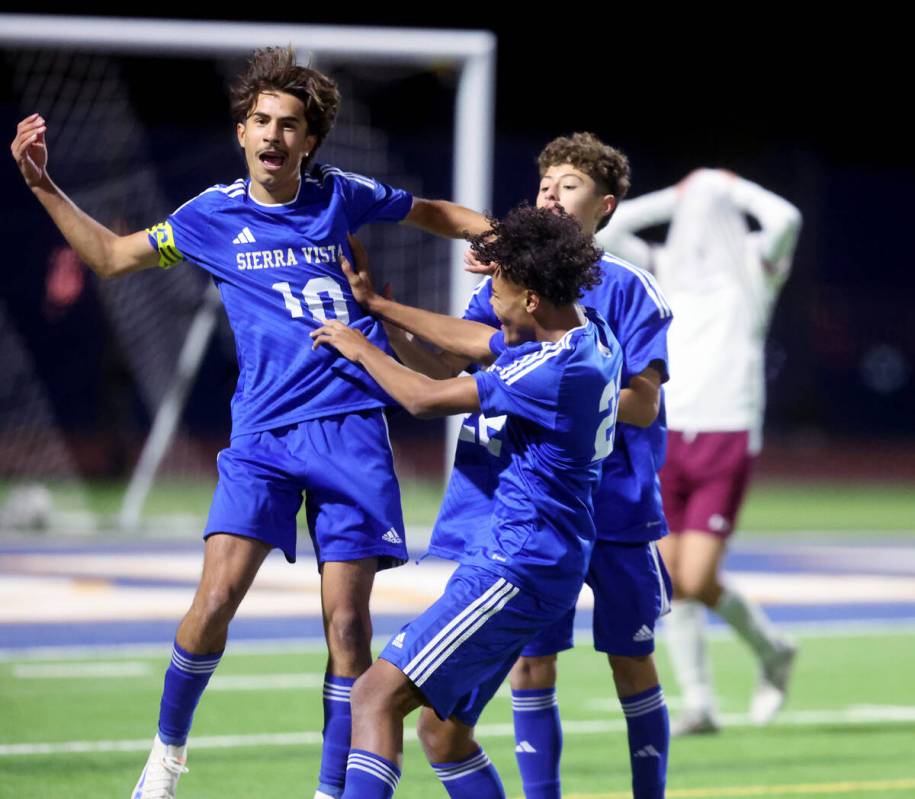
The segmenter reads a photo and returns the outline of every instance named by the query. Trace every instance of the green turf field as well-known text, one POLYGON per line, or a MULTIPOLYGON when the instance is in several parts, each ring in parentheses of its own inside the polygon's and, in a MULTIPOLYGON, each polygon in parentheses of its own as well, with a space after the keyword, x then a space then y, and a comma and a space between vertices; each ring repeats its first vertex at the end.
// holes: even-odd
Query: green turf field
MULTIPOLYGON (((826 637, 804 637, 791 699, 776 724, 766 729, 749 728, 742 718, 753 682, 750 660, 738 643, 724 638, 712 643, 725 730, 721 735, 675 741, 671 751, 669 797, 913 797, 915 792, 915 689, 910 665, 915 661, 915 635, 910 631, 862 636, 850 632, 826 637)), ((132 657, 128 654, 92 660, 0 661, 0 797, 14 799, 85 796, 126 798, 144 762, 157 709, 165 658, 132 657), (52 745, 42 753, 34 753, 36 743, 52 745)), ((183 777, 178 796, 197 799, 249 799, 253 797, 311 797, 317 770, 320 740, 322 655, 320 651, 279 654, 235 654, 230 649, 197 714, 190 752, 190 773, 183 777)), ((602 658, 583 646, 561 657, 559 694, 565 727, 564 795, 569 798, 627 797, 628 763, 623 720, 609 688, 609 673, 602 658)), ((510 798, 521 795, 514 763, 510 700, 497 695, 482 718, 479 738, 503 775, 510 798)), ((404 775, 397 797, 408 799, 446 796, 426 765, 416 741, 406 742, 404 775)))
MULTIPOLYGON (((827 482, 785 483, 759 480, 753 484, 739 524, 741 530, 748 533, 793 534, 802 531, 811 535, 826 533, 830 536, 862 536, 878 533, 880 537, 910 537, 915 535, 915 485, 907 483, 827 482)), ((213 488, 212 483, 162 480, 155 485, 145 508, 145 518, 155 526, 155 519, 181 516, 191 523, 205 520, 213 488)), ((94 482, 80 485, 50 485, 54 509, 61 511, 88 511, 111 522, 120 507, 125 487, 123 483, 94 482)), ((427 526, 433 524, 441 499, 442 488, 439 483, 428 481, 402 481, 406 524, 427 526)), ((0 505, 10 488, 0 482, 0 505)))

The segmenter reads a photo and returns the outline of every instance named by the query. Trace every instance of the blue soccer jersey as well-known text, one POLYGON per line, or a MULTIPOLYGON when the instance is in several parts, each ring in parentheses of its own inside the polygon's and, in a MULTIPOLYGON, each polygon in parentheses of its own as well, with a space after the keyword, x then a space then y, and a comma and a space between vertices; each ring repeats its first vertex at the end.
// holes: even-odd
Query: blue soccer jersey
POLYGON ((504 349, 501 333, 493 335, 493 351, 501 353, 491 368, 475 373, 482 416, 489 420, 504 416, 504 441, 508 461, 499 474, 487 524, 469 547, 464 562, 499 574, 515 585, 550 596, 556 603, 574 604, 587 569, 595 538, 593 495, 600 480, 602 462, 612 449, 622 361, 621 348, 606 323, 589 309, 586 323, 569 331, 557 342, 530 342, 504 349))
MULTIPOLYGON (((658 539, 667 533, 657 474, 663 463, 666 445, 666 422, 663 397, 658 417, 647 429, 621 423, 617 427, 614 451, 605 462, 602 480, 595 501, 597 512, 597 535, 600 540, 634 543, 658 539)), ((622 387, 651 364, 660 365, 663 382, 667 380, 667 330, 672 318, 670 307, 651 274, 611 255, 603 254, 600 263, 602 282, 584 293, 582 304, 593 308, 606 319, 623 349, 622 387)), ((442 518, 442 532, 436 529, 430 549, 430 554, 459 558, 463 543, 452 534, 460 527, 466 530, 466 522, 448 514, 442 518)), ((491 279, 485 278, 471 296, 464 317, 498 327, 499 323, 491 307, 491 279)), ((459 482, 466 481, 468 474, 475 485, 482 484, 480 456, 482 451, 459 443, 455 458, 455 473, 459 482)), ((462 507, 463 501, 456 491, 451 497, 450 485, 443 510, 462 507)), ((468 419, 464 426, 484 429, 476 420, 468 419)), ((498 472, 503 464, 490 460, 490 467, 498 472)))
POLYGON ((308 333, 329 319, 337 319, 363 332, 372 343, 387 348, 383 328, 357 305, 339 263, 343 254, 352 262, 347 236, 369 221, 401 221, 412 208, 412 195, 367 178, 321 164, 303 175, 298 195, 289 203, 268 205, 252 199, 248 179, 212 187, 178 208, 167 220, 149 229, 150 242, 159 253, 160 265, 167 268, 186 258, 211 274, 221 295, 236 341, 239 377, 232 403, 232 436, 279 428, 299 421, 384 406, 391 400, 364 371, 327 346, 313 351, 308 333))

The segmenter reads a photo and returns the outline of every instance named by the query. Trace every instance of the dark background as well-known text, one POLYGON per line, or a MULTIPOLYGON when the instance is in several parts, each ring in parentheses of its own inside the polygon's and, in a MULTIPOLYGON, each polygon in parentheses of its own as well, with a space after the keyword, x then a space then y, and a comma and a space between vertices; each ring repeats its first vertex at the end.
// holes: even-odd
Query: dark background
MULTIPOLYGON (((633 169, 633 196, 669 185, 700 165, 726 167, 786 197, 801 209, 805 221, 791 276, 777 307, 768 346, 769 398, 766 430, 775 444, 840 442, 861 450, 909 447, 915 442, 915 328, 909 308, 915 293, 911 226, 915 180, 909 51, 893 19, 805 20, 773 6, 737 17, 679 18, 654 10, 627 19, 605 5, 503 15, 381 9, 349 18, 319 7, 299 14, 287 9, 257 10, 257 20, 492 29, 498 36, 493 212, 500 213, 536 189, 536 154, 550 137, 587 129, 628 153, 633 169)), ((23 188, 11 159, 0 161, 5 206, 0 231, 7 244, 7 266, 0 271, 0 293, 50 383, 77 380, 83 366, 60 356, 68 337, 106 335, 90 290, 79 313, 57 330, 38 314, 46 288, 42 263, 28 263, 29 248, 46 247, 56 234, 23 188)), ((229 146, 230 121, 216 75, 211 86, 181 87, 181 62, 163 62, 153 80, 167 91, 167 102, 155 91, 135 99, 159 159, 184 158, 182 173, 167 188, 176 203, 239 170, 229 146), (226 151, 196 158, 188 130, 226 126, 226 151)), ((452 103, 453 75, 425 71, 391 85, 383 70, 356 67, 352 76, 373 100, 373 124, 389 132, 392 145, 409 170, 423 176, 427 194, 450 195, 452 103)), ((231 382, 223 361, 210 357, 188 412, 188 425, 203 436, 223 437, 228 425, 226 401, 231 382)), ((88 432, 103 427, 106 402, 87 386, 76 399, 71 396, 55 410, 66 429, 88 432)), ((0 120, 11 140, 19 109, 13 106, 4 79, 0 120)), ((206 18, 186 5, 181 13, 157 5, 156 16, 206 18)), ((129 16, 123 9, 98 5, 92 11, 129 16)), ((897 453, 884 463, 889 474, 902 462, 897 453)), ((137 81, 151 80, 139 60, 137 81)), ((252 12, 224 18, 253 19, 252 12)), ((140 402, 131 412, 144 417, 140 402)))

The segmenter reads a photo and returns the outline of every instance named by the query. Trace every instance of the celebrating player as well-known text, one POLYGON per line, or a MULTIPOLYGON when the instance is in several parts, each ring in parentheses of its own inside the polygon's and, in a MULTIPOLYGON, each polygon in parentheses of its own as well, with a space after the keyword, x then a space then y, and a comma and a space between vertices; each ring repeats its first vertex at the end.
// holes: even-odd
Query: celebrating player
POLYGON ((671 727, 676 735, 718 730, 705 641, 705 605, 720 614, 750 646, 760 663, 760 680, 751 704, 750 717, 757 724, 769 723, 783 703, 796 646, 772 627, 760 608, 731 586, 723 585, 718 572, 748 483, 753 456, 760 450, 764 403, 764 340, 774 303, 787 276, 802 219, 794 205, 751 182, 725 171, 703 169, 692 174, 680 184, 624 203, 602 238, 604 245, 653 271, 678 314, 670 334, 670 352, 677 371, 667 390, 670 429, 667 460, 661 474, 664 507, 673 534, 660 545, 678 596, 666 625, 672 663, 684 696, 684 712, 671 727), (668 222, 670 226, 665 245, 653 246, 634 236, 633 231, 668 222), (754 217, 762 229, 751 233, 745 215, 754 217))
POLYGON ((338 797, 342 792, 351 729, 349 695, 354 680, 371 664, 369 597, 376 570, 401 564, 407 558, 399 496, 383 413, 386 396, 364 371, 324 348, 312 352, 305 334, 332 319, 351 325, 375 344, 384 341, 381 327, 356 304, 339 265, 349 248, 347 235, 370 221, 402 221, 452 238, 487 229, 484 217, 448 202, 421 200, 368 178, 311 162, 338 114, 339 94, 334 82, 318 71, 297 65, 291 47, 257 50, 231 93, 238 140, 246 159, 248 178, 208 188, 151 229, 120 237, 84 214, 49 178, 45 120, 36 113, 20 122, 11 149, 25 180, 77 254, 101 277, 113 277, 156 266, 169 268, 186 258, 209 272, 219 288, 235 337, 241 377, 232 404, 232 441, 218 459, 219 478, 206 527, 203 572, 191 607, 179 626, 165 679, 157 735, 149 758, 132 796, 136 799, 172 799, 186 760, 186 742, 196 705, 224 650, 229 624, 267 554, 277 546, 291 563, 296 557, 296 519, 304 489, 307 520, 320 566, 324 624, 329 653, 325 686, 324 744, 317 797, 338 797))
POLYGON ((359 333, 336 322, 311 335, 359 363, 414 415, 429 416, 468 412, 504 418, 506 463, 498 477, 487 529, 476 538, 436 604, 399 632, 354 687, 353 739, 344 799, 391 797, 399 779, 404 716, 422 704, 429 708, 419 732, 426 754, 451 797, 505 797, 498 774, 473 736, 473 725, 529 639, 564 616, 574 604, 586 573, 595 536, 592 494, 599 481, 601 463, 612 448, 622 358, 618 344, 606 323, 589 308, 585 319, 575 300, 601 277, 592 240, 570 217, 524 206, 493 224, 493 235, 474 237, 473 249, 480 261, 496 264, 491 302, 502 329, 411 309, 378 296, 360 279, 364 270, 351 278, 355 296, 373 313, 465 358, 495 365, 472 376, 435 380, 406 368, 370 345, 359 333))
MULTIPOLYGON (((664 456, 665 436, 661 383, 667 379, 666 331, 671 319, 670 307, 651 276, 612 255, 602 254, 596 265, 602 275, 601 284, 585 290, 583 302, 605 316, 623 348, 622 390, 615 448, 604 463, 602 480, 595 498, 597 541, 586 580, 595 593, 594 648, 607 654, 627 724, 634 796, 657 797, 664 794, 669 733, 667 711, 653 659, 655 623, 668 606, 669 582, 654 542, 666 533, 657 473, 664 456)), ((556 692, 557 653, 573 646, 574 607, 529 643, 511 674, 517 758, 527 799, 559 798, 562 733, 556 692)), ((589 237, 605 225, 629 187, 629 167, 625 156, 590 134, 580 133, 550 141, 538 158, 541 180, 537 196, 537 207, 565 210, 589 237)), ((504 461, 504 419, 478 415, 467 418, 462 426, 452 477, 433 534, 429 553, 462 562, 467 558, 467 532, 480 528, 492 511, 494 484, 504 461)), ((490 307, 492 281, 486 277, 471 298, 464 318, 492 325, 499 324, 490 307)), ((398 354, 422 369, 430 354, 392 331, 391 341, 398 354)), ((446 355, 435 368, 461 369, 467 363, 446 355)))

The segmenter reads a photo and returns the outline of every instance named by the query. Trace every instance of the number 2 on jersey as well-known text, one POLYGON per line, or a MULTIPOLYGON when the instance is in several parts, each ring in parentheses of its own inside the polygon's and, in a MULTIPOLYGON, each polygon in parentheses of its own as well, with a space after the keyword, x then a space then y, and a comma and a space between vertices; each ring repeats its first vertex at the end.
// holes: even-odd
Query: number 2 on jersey
MULTIPOLYGON (((329 277, 316 277, 309 280, 303 288, 301 293, 311 316, 319 322, 324 323, 330 318, 334 318, 347 325, 350 321, 345 299, 338 283, 329 277), (329 317, 326 311, 322 294, 327 296, 331 300, 333 307, 333 316, 329 317)), ((293 290, 288 282, 279 282, 272 285, 272 289, 278 292, 282 295, 286 307, 293 319, 304 317, 304 310, 302 304, 293 293, 293 290)))
POLYGON ((595 438, 595 453, 592 460, 597 460, 605 458, 610 455, 613 450, 615 423, 618 409, 618 399, 617 380, 612 380, 605 388, 600 398, 598 411, 602 413, 609 410, 608 415, 603 419, 598 427, 595 438))

